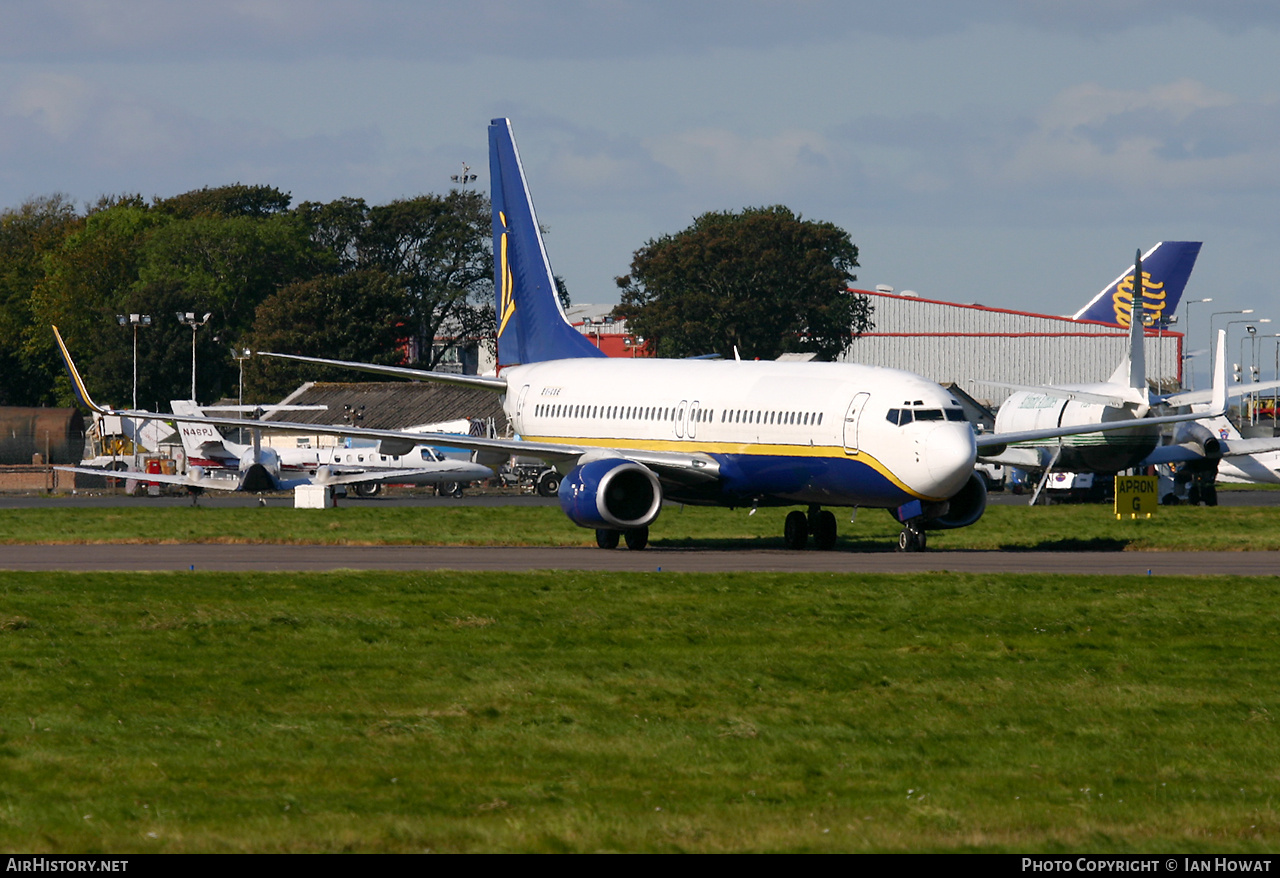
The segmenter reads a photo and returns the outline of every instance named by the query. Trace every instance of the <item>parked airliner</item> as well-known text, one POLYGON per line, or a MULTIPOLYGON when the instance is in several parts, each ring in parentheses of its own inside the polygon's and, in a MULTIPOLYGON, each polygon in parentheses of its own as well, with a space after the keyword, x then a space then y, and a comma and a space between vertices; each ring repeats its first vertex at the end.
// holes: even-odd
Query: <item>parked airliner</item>
MULTIPOLYGON (((1161 446, 1160 421, 1147 416, 1152 411, 1212 402, 1219 391, 1192 391, 1163 395, 1150 392, 1145 369, 1144 326, 1150 326, 1144 307, 1157 297, 1146 294, 1146 287, 1172 288, 1180 295, 1200 244, 1174 241, 1156 245, 1147 255, 1137 254, 1133 267, 1094 299, 1094 306, 1111 290, 1110 303, 1123 299, 1123 312, 1111 318, 1129 327, 1128 349, 1108 381, 1040 387, 983 382, 1016 389, 1000 407, 995 422, 996 433, 1012 433, 1054 426, 1131 422, 1134 426, 1127 430, 1011 442, 1003 448, 982 451, 979 456, 984 462, 1016 467, 1036 476, 1038 485, 1030 501, 1034 503, 1053 472, 1095 473, 1110 474, 1157 462, 1151 455, 1161 446), (1146 260, 1157 257, 1157 267, 1150 271, 1146 260)), ((1215 411, 1225 411, 1226 397, 1274 384, 1224 387, 1220 399, 1209 406, 1215 411)), ((1219 336, 1218 359, 1223 360, 1223 335, 1219 336)), ((1210 417, 1207 411, 1183 419, 1187 420, 1210 417)), ((1215 377, 1215 389, 1224 384, 1215 377)))
POLYGON ((1158 243, 1139 258, 1145 274, 1136 280, 1133 267, 1129 268, 1102 290, 1073 315, 1071 319, 1114 323, 1126 328, 1130 325, 1136 289, 1141 282, 1141 291, 1138 297, 1143 309, 1145 326, 1168 324, 1180 300, 1201 248, 1201 242, 1167 241, 1158 243))
MULTIPOLYGON (((937 384, 910 372, 855 364, 607 358, 569 324, 557 300, 553 276, 508 119, 496 119, 489 127, 499 377, 466 376, 277 354, 286 358, 411 378, 466 384, 505 394, 504 408, 521 440, 449 437, 449 444, 473 449, 480 463, 495 463, 514 453, 543 459, 564 474, 558 500, 572 522, 594 530, 600 547, 643 548, 665 501, 727 507, 807 507, 787 514, 783 530, 788 547, 803 548, 811 535, 819 548, 830 549, 836 542, 836 520, 829 507, 877 507, 889 510, 903 526, 897 545, 904 551, 923 550, 926 529, 965 527, 980 519, 986 504, 986 488, 974 469, 978 445, 1113 429, 1114 424, 976 437, 957 400, 937 384)), ((328 432, 382 440, 445 441, 440 436, 334 426, 328 432)), ((274 423, 274 429, 290 426, 317 433, 316 426, 274 423)))

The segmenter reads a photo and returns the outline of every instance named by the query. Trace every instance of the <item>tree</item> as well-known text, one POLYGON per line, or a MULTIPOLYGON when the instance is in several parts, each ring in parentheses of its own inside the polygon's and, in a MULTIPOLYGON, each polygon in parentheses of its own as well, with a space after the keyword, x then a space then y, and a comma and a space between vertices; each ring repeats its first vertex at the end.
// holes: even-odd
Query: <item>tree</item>
MULTIPOLYGON (((260 304, 246 346, 253 350, 295 353, 312 356, 396 366, 403 362, 405 337, 413 331, 405 325, 411 303, 398 279, 377 270, 365 270, 289 284, 260 304)), ((325 369, 280 359, 256 357, 246 363, 244 372, 246 401, 270 401, 280 398, 306 380, 351 381, 354 374, 348 370, 325 369)))
POLYGON ((155 209, 182 219, 188 219, 199 216, 215 216, 230 217, 245 216, 261 218, 287 211, 291 200, 290 194, 268 186, 250 186, 237 183, 230 185, 212 188, 205 187, 165 199, 155 199, 155 209))
POLYGON ((856 335, 872 328, 870 302, 848 289, 859 252, 845 231, 830 223, 806 221, 782 205, 703 214, 688 229, 650 241, 634 254, 630 274, 616 279, 623 292, 616 313, 628 320, 629 330, 647 339, 659 357, 682 357, 716 352, 729 356, 735 347, 743 356, 770 360, 785 352, 813 352, 823 359, 833 359, 847 349, 856 335))
POLYGON ((0 373, 5 377, 0 383, 0 406, 34 406, 53 403, 53 364, 45 328, 45 349, 23 347, 35 328, 32 297, 36 287, 45 279, 47 258, 82 221, 70 200, 65 195, 56 195, 30 199, 17 208, 0 211, 0 373))
MULTIPOLYGON (((60 405, 73 405, 74 393, 58 362, 49 327, 57 324, 73 350, 84 351, 81 369, 96 399, 115 404, 131 399, 131 338, 117 324, 117 314, 152 313, 149 304, 133 295, 143 242, 164 219, 153 212, 139 196, 103 200, 46 257, 44 274, 31 294, 32 323, 24 339, 24 354, 34 361, 45 358, 49 376, 55 376, 52 389, 60 405)), ((151 339, 149 330, 140 335, 139 358, 145 358, 151 339)))
POLYGON ((430 370, 455 346, 493 334, 493 270, 490 250, 491 222, 488 199, 479 193, 455 190, 444 196, 426 195, 370 208, 359 239, 359 264, 398 277, 411 302, 411 320, 419 341, 418 364, 430 370))

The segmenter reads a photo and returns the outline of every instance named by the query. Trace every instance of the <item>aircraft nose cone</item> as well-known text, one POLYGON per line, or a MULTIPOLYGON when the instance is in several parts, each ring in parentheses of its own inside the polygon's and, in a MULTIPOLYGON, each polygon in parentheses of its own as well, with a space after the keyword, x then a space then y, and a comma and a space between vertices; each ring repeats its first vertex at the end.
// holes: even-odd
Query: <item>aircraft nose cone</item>
POLYGON ((935 483, 938 494, 942 496, 950 496, 960 489, 966 482, 973 470, 976 458, 976 443, 971 429, 967 424, 955 425, 948 424, 935 427, 926 440, 924 457, 929 475, 935 483))

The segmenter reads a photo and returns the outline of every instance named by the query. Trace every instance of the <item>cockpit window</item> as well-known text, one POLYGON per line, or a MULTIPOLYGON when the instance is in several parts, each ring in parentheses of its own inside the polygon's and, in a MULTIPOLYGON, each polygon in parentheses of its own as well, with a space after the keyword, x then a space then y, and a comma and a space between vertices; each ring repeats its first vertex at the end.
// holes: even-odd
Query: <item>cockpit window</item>
POLYGON ((894 408, 888 410, 886 418, 890 423, 902 426, 918 421, 930 422, 935 421, 944 421, 962 422, 966 420, 962 409, 956 408, 939 409, 929 408, 894 408))

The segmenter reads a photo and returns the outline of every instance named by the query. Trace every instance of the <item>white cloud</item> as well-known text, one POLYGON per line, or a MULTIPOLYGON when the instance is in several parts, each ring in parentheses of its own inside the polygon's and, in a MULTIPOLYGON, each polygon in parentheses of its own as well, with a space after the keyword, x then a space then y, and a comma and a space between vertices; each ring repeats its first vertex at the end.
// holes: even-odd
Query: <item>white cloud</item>
POLYGON ((823 135, 811 131, 787 130, 765 136, 747 137, 722 128, 698 128, 645 139, 644 144, 656 162, 674 172, 687 188, 697 191, 723 193, 743 202, 778 199, 787 192, 820 185, 833 163, 833 146, 823 135))
POLYGON ((1141 90, 1109 89, 1096 84, 1083 84, 1060 93, 1038 117, 1035 130, 1021 141, 1012 159, 998 171, 1004 184, 1035 187, 1068 183, 1186 192, 1214 188, 1238 189, 1278 185, 1277 145, 1280 141, 1280 121, 1275 103, 1247 103, 1234 96, 1186 79, 1141 90), (1270 137, 1260 137, 1253 128, 1260 124, 1270 132, 1270 137))

